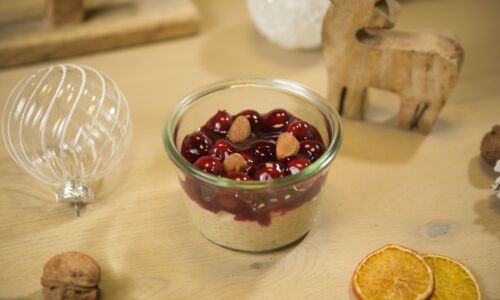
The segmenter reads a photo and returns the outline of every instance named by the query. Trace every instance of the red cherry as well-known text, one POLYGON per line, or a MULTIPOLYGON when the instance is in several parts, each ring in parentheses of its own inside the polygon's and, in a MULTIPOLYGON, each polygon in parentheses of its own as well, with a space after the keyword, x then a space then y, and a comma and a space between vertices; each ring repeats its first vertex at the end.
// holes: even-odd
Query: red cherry
POLYGON ((285 131, 290 133, 293 135, 300 141, 308 140, 313 138, 312 126, 308 123, 304 121, 300 120, 296 120, 289 125, 288 126, 285 131))
POLYGON ((197 160, 195 161, 194 165, 198 168, 205 172, 218 176, 222 176, 224 172, 222 164, 220 160, 212 156, 207 155, 201 157, 197 160))
POLYGON ((257 128, 259 128, 262 123, 263 120, 262 117, 257 111, 248 109, 240 112, 235 116, 236 119, 236 117, 241 115, 246 117, 250 123, 253 131, 257 128))
POLYGON ((220 134, 225 135, 231 126, 232 122, 232 118, 231 115, 224 110, 219 110, 216 114, 209 119, 205 125, 205 130, 208 130, 212 132, 220 134))
POLYGON ((267 181, 271 180, 275 178, 280 178, 284 176, 285 176, 285 168, 281 163, 275 162, 267 162, 259 165, 254 169, 253 174, 254 179, 262 181, 267 181))
POLYGON ((307 158, 300 156, 292 156, 287 158, 286 169, 288 174, 294 175, 298 173, 302 170, 309 166, 312 162, 307 158))
POLYGON ((323 144, 317 141, 312 140, 308 140, 306 141, 301 141, 300 146, 299 153, 306 157, 312 162, 316 161, 320 156, 324 153, 325 149, 323 144))
POLYGON ((218 133, 214 132, 208 128, 204 125, 197 130, 201 132, 202 132, 213 140, 223 139, 225 136, 225 134, 218 133))
POLYGON ((287 111, 282 109, 275 109, 267 113, 263 118, 263 123, 261 127, 264 132, 280 131, 284 129, 288 125, 290 121, 290 117, 287 111))
POLYGON ((249 209, 248 205, 246 202, 239 198, 233 193, 226 193, 222 192, 224 193, 219 193, 216 197, 218 203, 221 209, 236 215, 238 214, 247 213, 249 209))
POLYGON ((228 156, 236 151, 236 149, 233 144, 226 140, 220 139, 219 138, 209 150, 209 154, 217 158, 222 161, 228 156))
POLYGON ((267 140, 257 140, 251 144, 249 148, 250 152, 255 159, 256 162, 260 162, 271 161, 275 159, 275 151, 276 147, 274 142, 267 140))
POLYGON ((195 132, 195 133, 187 135, 184 138, 181 147, 181 153, 183 157, 187 160, 192 163, 202 156, 207 154, 213 142, 207 135, 202 132, 195 132))
POLYGON ((226 176, 227 178, 232 179, 238 181, 246 181, 253 180, 249 176, 242 172, 232 172, 228 174, 226 174, 226 176))
POLYGON ((323 139, 321 135, 317 129, 317 128, 311 125, 311 139, 319 142, 324 145, 324 143, 323 139))

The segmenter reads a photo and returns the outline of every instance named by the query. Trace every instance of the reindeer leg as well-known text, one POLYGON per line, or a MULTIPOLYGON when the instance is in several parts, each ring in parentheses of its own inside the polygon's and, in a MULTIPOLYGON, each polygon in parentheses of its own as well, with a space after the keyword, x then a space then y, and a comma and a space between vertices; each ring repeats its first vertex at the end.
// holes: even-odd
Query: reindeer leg
POLYGON ((419 102, 405 97, 401 96, 400 109, 397 118, 397 127, 405 129, 411 129, 415 126, 415 121, 417 110, 419 102))
POLYGON ((422 114, 418 121, 417 128, 418 131, 425 133, 430 133, 431 130, 438 117, 439 114, 443 106, 444 105, 438 105, 435 103, 430 103, 432 104, 427 104, 427 106, 425 110, 422 114))
POLYGON ((366 97, 366 87, 346 86, 341 94, 342 97, 340 105, 342 109, 342 114, 350 118, 361 120, 364 118, 364 114, 366 97))
POLYGON ((430 103, 425 101, 421 101, 411 100, 408 98, 402 98, 401 104, 400 111, 398 115, 398 119, 397 126, 401 128, 408 129, 416 129, 420 132, 425 133, 430 133, 432 127, 436 120, 443 105, 438 105, 435 103, 430 103))
POLYGON ((344 114, 343 113, 343 107, 342 109, 343 103, 343 92, 345 89, 343 85, 338 84, 334 82, 330 82, 328 86, 328 94, 327 98, 329 102, 335 110, 337 110, 340 115, 344 114))

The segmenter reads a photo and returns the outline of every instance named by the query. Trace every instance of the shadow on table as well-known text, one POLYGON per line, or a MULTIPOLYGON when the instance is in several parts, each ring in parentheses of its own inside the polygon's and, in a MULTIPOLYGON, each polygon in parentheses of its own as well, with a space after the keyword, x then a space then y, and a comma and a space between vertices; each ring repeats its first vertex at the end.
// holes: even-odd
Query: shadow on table
POLYGON ((415 154, 427 136, 416 132, 406 132, 389 124, 369 123, 347 119, 343 118, 344 132, 344 139, 341 148, 341 155, 360 160, 374 162, 398 164, 410 160, 415 154))
MULTIPOLYGON (((303 239, 307 239, 307 234, 302 240, 279 250, 270 252, 254 253, 231 250, 224 248, 209 242, 203 238, 203 243, 207 245, 201 249, 211 249, 206 252, 213 256, 213 261, 218 263, 216 268, 208 268, 202 264, 197 264, 194 268, 200 282, 209 282, 218 286, 214 289, 210 289, 212 294, 206 296, 216 297, 220 296, 220 299, 232 298, 247 299, 252 299, 252 295, 257 288, 272 288, 272 284, 280 284, 280 281, 286 281, 292 279, 285 274, 279 278, 275 278, 270 283, 269 278, 280 269, 284 268, 284 264, 294 264, 285 258, 292 253, 302 246, 303 239)), ((203 289, 200 285, 197 291, 189 296, 196 298, 203 296, 203 289)))
POLYGON ((40 300, 44 299, 42 292, 42 289, 40 288, 41 289, 31 294, 21 297, 6 298, 0 297, 0 300, 40 300))
POLYGON ((474 187, 482 189, 491 189, 491 185, 494 183, 495 179, 499 175, 494 172, 493 167, 484 162, 478 154, 477 156, 473 157, 469 162, 468 171, 468 175, 469 181, 474 187))
POLYGON ((492 190, 491 192, 492 194, 487 198, 479 201, 475 204, 474 209, 478 216, 475 220, 474 223, 482 226, 483 230, 487 233, 494 235, 500 241, 500 199, 497 199, 492 190))
POLYGON ((142 276, 138 273, 136 277, 128 275, 129 276, 124 277, 114 274, 108 274, 108 276, 116 277, 112 283, 107 284, 106 287, 101 289, 100 292, 99 300, 128 299, 161 299, 161 291, 170 287, 170 282, 160 277, 148 276, 142 276))

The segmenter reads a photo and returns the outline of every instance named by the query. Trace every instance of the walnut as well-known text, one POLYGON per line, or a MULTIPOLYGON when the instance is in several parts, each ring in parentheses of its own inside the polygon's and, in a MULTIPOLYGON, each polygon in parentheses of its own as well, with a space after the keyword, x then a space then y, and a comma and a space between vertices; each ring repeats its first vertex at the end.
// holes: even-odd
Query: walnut
POLYGON ((481 149, 481 157, 490 165, 494 167, 497 160, 500 160, 500 125, 495 125, 490 132, 485 135, 482 141, 480 149, 481 149))
POLYGON ((93 300, 97 299, 98 293, 98 285, 100 277, 100 268, 93 258, 80 252, 70 251, 54 256, 45 264, 41 281, 43 288, 43 294, 46 300, 93 300))
POLYGON ((279 136, 277 140, 276 147, 276 156, 278 160, 281 160, 287 157, 295 155, 299 152, 300 147, 300 143, 291 133, 287 132, 282 132, 279 136))
POLYGON ((237 143, 243 141, 249 137, 251 133, 251 125, 247 118, 244 116, 239 116, 234 119, 232 124, 229 130, 227 135, 230 141, 234 143, 237 143))

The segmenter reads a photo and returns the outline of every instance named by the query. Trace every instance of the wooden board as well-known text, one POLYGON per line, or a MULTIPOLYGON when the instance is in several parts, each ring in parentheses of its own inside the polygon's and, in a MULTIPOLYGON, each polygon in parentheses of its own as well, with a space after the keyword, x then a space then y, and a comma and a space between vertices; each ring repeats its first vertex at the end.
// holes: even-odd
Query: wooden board
POLYGON ((43 18, 6 23, 0 26, 0 67, 8 66, 81 54, 165 39, 195 33, 199 26, 199 17, 196 7, 188 0, 143 0, 139 1, 112 6, 106 8, 87 11, 85 21, 79 25, 60 27, 53 27, 43 18))
MULTIPOLYGON (((14 1, 2 1, 0 8, 0 26, 2 26, 9 23, 38 18, 42 18, 46 12, 46 0, 18 0, 14 1)), ((121 5, 133 2, 138 0, 85 0, 84 5, 85 9, 95 10, 99 8, 116 6, 117 4, 121 5)))
MULTIPOLYGON (((78 250, 92 255, 102 267, 102 300, 227 299, 249 300, 354 299, 350 283, 355 266, 367 253, 388 243, 398 243, 422 252, 449 255, 463 262, 476 275, 485 300, 500 300, 500 203, 491 190, 495 177, 479 160, 479 146, 483 135, 499 120, 500 86, 500 40, 484 33, 494 33, 500 26, 500 1, 484 0, 454 0, 404 1, 398 25, 405 30, 445 28, 455 31, 467 53, 461 76, 430 135, 400 130, 384 123, 393 120, 397 112, 397 101, 386 92, 370 93, 366 122, 344 120, 345 138, 339 154, 334 160, 323 194, 320 214, 312 230, 300 244, 286 250, 258 255, 230 251, 206 241, 191 225, 173 163, 168 159, 161 141, 161 129, 167 116, 187 92, 202 85, 222 78, 251 76, 285 78, 305 84, 323 96, 327 94, 327 75, 320 51, 287 51, 274 46, 258 34, 248 17, 245 0, 196 0, 203 17, 204 30, 194 37, 70 58, 72 63, 89 65, 106 73, 121 87, 129 102, 133 125, 132 141, 123 160, 103 179, 94 204, 77 219, 71 209, 56 208, 51 187, 37 181, 15 164, 0 140, 0 300, 41 300, 40 278, 44 263, 53 255, 68 250, 78 250)), ((0 109, 16 82, 43 67, 58 61, 0 70, 0 109)))

